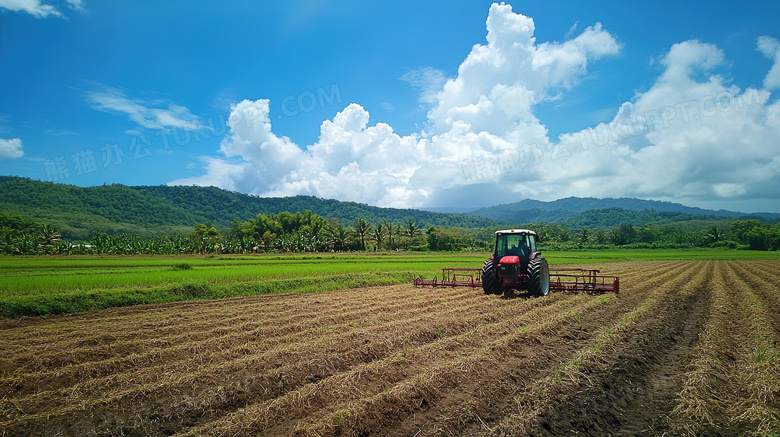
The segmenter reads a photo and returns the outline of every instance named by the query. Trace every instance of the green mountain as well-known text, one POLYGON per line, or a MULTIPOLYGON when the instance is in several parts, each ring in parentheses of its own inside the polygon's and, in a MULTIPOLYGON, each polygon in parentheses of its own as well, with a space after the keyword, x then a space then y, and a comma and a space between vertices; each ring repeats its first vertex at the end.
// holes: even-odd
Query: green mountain
POLYGON ((690 214, 679 212, 657 211, 648 209, 639 211, 616 208, 587 210, 571 217, 560 220, 559 224, 575 229, 602 229, 615 228, 624 224, 629 224, 635 227, 672 225, 682 229, 698 231, 703 231, 715 226, 721 229, 728 229, 732 222, 738 217, 728 217, 699 214, 690 214))
POLYGON ((234 220, 245 222, 260 213, 271 215, 286 211, 295 213, 308 210, 323 217, 337 219, 345 226, 351 225, 355 218, 362 218, 371 223, 415 221, 419 227, 436 226, 482 229, 489 234, 492 229, 535 223, 552 223, 575 229, 606 229, 628 224, 635 226, 666 225, 691 230, 704 230, 714 226, 727 230, 733 220, 752 218, 771 223, 780 221, 780 214, 748 214, 726 211, 713 211, 665 202, 625 199, 566 198, 551 202, 529 200, 486 208, 466 214, 442 213, 412 209, 382 208, 359 203, 324 199, 308 196, 265 198, 209 187, 187 186, 126 186, 117 184, 92 187, 81 187, 9 176, 0 176, 0 212, 14 214, 33 222, 54 225, 66 240, 86 240, 96 233, 130 233, 144 236, 190 233, 196 224, 211 222, 219 228, 227 228, 234 220))
POLYGON ((383 221, 402 222, 413 220, 420 226, 440 226, 477 228, 495 226, 495 222, 489 219, 461 214, 446 214, 410 209, 381 208, 359 203, 324 199, 308 196, 266 198, 228 191, 213 187, 183 186, 126 186, 118 184, 92 187, 81 187, 10 176, 0 176, 0 211, 15 214, 27 219, 56 226, 65 239, 86 239, 96 232, 117 233, 125 232, 143 235, 154 235, 190 232, 195 224, 211 222, 218 227, 228 227, 234 219, 243 222, 260 214, 276 214, 284 211, 297 212, 310 211, 326 218, 335 218, 349 226, 355 218, 363 218, 372 223, 379 223, 383 221))
POLYGON ((624 210, 644 213, 639 215, 633 214, 631 221, 638 220, 638 223, 649 224, 658 221, 673 221, 696 220, 706 217, 710 218, 714 217, 736 219, 752 218, 764 221, 780 220, 780 214, 774 213, 747 214, 739 212, 720 210, 710 210, 668 202, 644 200, 631 198, 584 198, 570 197, 549 202, 527 199, 517 202, 489 207, 467 212, 468 215, 483 217, 500 222, 531 223, 547 222, 570 225, 576 227, 606 227, 616 225, 611 218, 605 221, 598 219, 598 215, 616 215, 604 211, 624 210), (582 218, 575 218, 581 213, 599 209, 601 213, 592 213, 582 218), (659 213, 659 218, 650 217, 654 213, 659 213), (643 216, 642 220, 636 217, 643 216))

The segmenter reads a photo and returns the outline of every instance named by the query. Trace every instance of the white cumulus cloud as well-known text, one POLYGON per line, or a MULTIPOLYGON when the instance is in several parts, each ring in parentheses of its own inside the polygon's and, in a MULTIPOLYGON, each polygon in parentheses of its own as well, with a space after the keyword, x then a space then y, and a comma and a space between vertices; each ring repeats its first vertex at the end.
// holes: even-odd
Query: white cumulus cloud
POLYGON ((505 133, 514 130, 520 125, 540 125, 532 112, 532 106, 544 100, 556 98, 562 90, 570 89, 587 72, 588 61, 619 52, 619 45, 611 34, 602 29, 600 24, 589 27, 578 36, 562 43, 549 42, 537 44, 534 35, 534 21, 529 17, 513 13, 510 5, 492 4, 487 21, 487 45, 476 44, 458 69, 458 76, 447 81, 442 90, 437 96, 437 105, 427 114, 437 131, 448 131, 456 124, 466 124, 473 132, 486 131, 497 133, 505 133))
POLYGON ((208 184, 264 195, 285 195, 306 194, 392 206, 430 205, 438 191, 456 189, 467 184, 474 176, 464 173, 462 162, 483 154, 497 153, 530 143, 547 146, 547 131, 531 112, 534 105, 572 87, 586 71, 589 60, 617 53, 619 47, 615 39, 598 24, 588 28, 579 35, 562 43, 535 44, 533 19, 513 12, 510 6, 493 4, 487 19, 487 44, 476 44, 459 68, 457 77, 446 80, 440 70, 425 68, 413 71, 401 78, 421 90, 421 101, 433 106, 428 115, 432 132, 401 136, 385 123, 370 124, 369 114, 360 104, 350 104, 333 118, 322 123, 318 142, 303 148, 272 133, 267 100, 244 101, 233 106, 229 123, 230 133, 219 148, 224 158, 206 158, 206 175, 172 182, 176 184, 208 184))
POLYGON ((724 62, 724 53, 715 46, 697 41, 687 41, 673 45, 661 62, 665 70, 650 89, 622 105, 611 122, 560 137, 561 143, 572 151, 581 167, 576 175, 584 181, 571 195, 624 195, 681 200, 713 200, 747 196, 751 198, 777 198, 777 194, 769 193, 766 188, 780 183, 780 173, 775 158, 780 150, 773 139, 780 135, 780 126, 777 122, 778 103, 770 104, 768 91, 754 88, 741 89, 710 71, 724 62), (604 171, 609 166, 609 184, 599 184, 597 172, 604 171), (595 169, 589 173, 585 168, 595 169))
POLYGON ((4 139, 0 138, 0 159, 16 159, 21 157, 24 155, 22 142, 20 138, 4 139))
POLYGON ((767 58, 771 59, 774 63, 764 80, 764 85, 767 89, 774 90, 780 89, 780 41, 771 37, 763 36, 758 38, 757 47, 767 58))
POLYGON ((171 183, 209 185, 267 196, 304 194, 396 207, 504 204, 525 197, 549 200, 570 196, 630 196, 682 201, 688 199, 775 199, 780 175, 780 155, 775 138, 780 137, 780 105, 769 100, 778 66, 778 42, 770 37, 758 40, 758 49, 775 61, 762 89, 737 87, 715 72, 727 62, 724 53, 716 46, 693 40, 674 44, 659 62, 663 70, 651 87, 615 109, 613 121, 552 138, 533 110, 539 103, 566 98, 566 92, 579 84, 593 61, 621 52, 617 38, 597 23, 562 42, 537 42, 532 18, 513 12, 509 4, 493 4, 486 20, 486 43, 473 45, 454 77, 446 78, 443 72, 432 68, 415 70, 401 78, 421 90, 420 101, 430 106, 424 131, 401 137, 387 123, 372 123, 368 112, 356 102, 348 105, 331 120, 322 121, 318 141, 303 147, 273 133, 267 100, 243 101, 232 106, 228 134, 219 147, 221 156, 204 158, 205 174, 171 183))
POLYGON ((271 130, 268 100, 261 99, 256 101, 245 100, 232 106, 228 122, 229 134, 221 143, 220 151, 226 158, 205 158, 207 173, 202 176, 177 180, 174 184, 214 185, 234 190, 273 196, 304 194, 351 199, 369 202, 400 204, 420 200, 420 194, 405 187, 414 171, 408 164, 416 160, 418 141, 414 136, 401 137, 394 133, 389 125, 380 123, 375 126, 368 126, 369 113, 359 105, 351 104, 332 119, 322 123, 319 140, 304 151, 288 138, 275 135, 271 130))

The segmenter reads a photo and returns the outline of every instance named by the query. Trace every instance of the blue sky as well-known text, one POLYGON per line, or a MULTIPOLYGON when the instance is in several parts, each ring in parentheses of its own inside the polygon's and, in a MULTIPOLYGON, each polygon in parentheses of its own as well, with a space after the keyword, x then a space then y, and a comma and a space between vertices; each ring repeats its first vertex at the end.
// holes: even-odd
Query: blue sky
POLYGON ((776 103, 780 85, 780 5, 776 2, 657 2, 627 6, 625 2, 531 1, 497 4, 491 2, 399 1, 196 2, 0 0, 0 173, 83 186, 117 183, 129 185, 200 184, 267 196, 304 194, 395 207, 450 206, 478 207, 530 198, 549 200, 571 196, 632 197, 670 201, 716 209, 780 212, 780 104, 776 103))

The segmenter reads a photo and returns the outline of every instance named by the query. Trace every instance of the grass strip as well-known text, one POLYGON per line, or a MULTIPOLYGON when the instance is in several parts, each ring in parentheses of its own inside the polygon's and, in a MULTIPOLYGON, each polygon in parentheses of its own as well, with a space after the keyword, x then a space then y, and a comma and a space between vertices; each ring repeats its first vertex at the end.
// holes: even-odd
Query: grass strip
POLYGON ((246 282, 233 282, 216 284, 205 281, 194 281, 143 288, 74 291, 41 295, 21 296, 0 299, 0 317, 7 319, 35 316, 82 312, 106 308, 145 304, 154 304, 183 301, 219 299, 231 297, 291 292, 302 293, 317 291, 327 291, 368 286, 390 285, 411 282, 415 276, 413 272, 368 272, 364 273, 348 273, 335 275, 246 282))

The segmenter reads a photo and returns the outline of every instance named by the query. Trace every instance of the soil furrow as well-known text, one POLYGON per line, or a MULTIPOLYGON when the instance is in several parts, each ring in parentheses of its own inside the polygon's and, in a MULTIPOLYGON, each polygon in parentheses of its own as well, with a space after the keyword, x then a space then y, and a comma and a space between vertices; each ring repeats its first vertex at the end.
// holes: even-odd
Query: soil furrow
MULTIPOLYGON (((660 276, 677 276, 681 275, 685 272, 685 268, 681 266, 676 266, 678 268, 670 269, 661 274, 660 276)), ((377 404, 376 402, 372 402, 368 404, 370 408, 382 408, 382 405, 391 405, 393 404, 386 401, 382 401, 377 404)), ((626 303, 630 302, 635 299, 629 294, 627 298, 622 298, 619 300, 627 302, 626 303)), ((333 409, 337 410, 332 414, 340 414, 337 406, 331 406, 327 408, 332 411, 333 409)), ((374 416, 380 416, 385 417, 386 415, 381 411, 373 413, 374 416)), ((397 429, 397 425, 390 423, 386 425, 392 428, 389 429, 397 429)), ((577 317, 576 316, 582 317, 583 316, 578 314, 576 315, 573 314, 567 318, 577 317)), ((529 352, 530 355, 534 356, 537 354, 534 352, 529 352)), ((417 412, 423 411, 426 409, 417 409, 417 412)), ((528 342, 532 345, 536 344, 532 341, 528 342)), ((314 431, 315 434, 323 430, 321 428, 320 431, 314 431)), ((325 416, 325 421, 330 416, 325 416)), ((446 371, 442 373, 446 375, 448 374, 446 371)), ((401 386, 404 386, 403 383, 401 383, 401 386)), ((352 401, 348 401, 349 403, 354 402, 352 401)), ((357 402, 357 399, 353 400, 357 402)))
MULTIPOLYGON (((620 415, 630 404, 633 395, 630 390, 632 378, 642 379, 642 365, 650 360, 641 354, 646 351, 645 335, 658 329, 663 333, 663 314, 678 303, 678 294, 682 288, 703 282, 703 274, 699 269, 703 262, 683 262, 688 268, 673 277, 667 277, 656 287, 657 280, 642 281, 635 292, 642 300, 631 307, 624 316, 616 318, 617 322, 604 324, 597 337, 542 379, 527 387, 519 387, 517 391, 519 398, 515 407, 516 412, 489 429, 489 435, 554 435, 567 434, 573 431, 590 435, 605 435, 606 431, 618 432, 621 426, 620 415)), ((652 346, 647 352, 650 357, 659 352, 652 346)))
MULTIPOLYGON (((221 420, 195 432, 209 434, 230 431, 234 426, 249 427, 249 433, 265 431, 266 426, 273 425, 278 431, 267 431, 271 434, 288 432, 305 417, 327 416, 342 402, 349 403, 377 395, 397 384, 429 375, 446 375, 455 370, 469 361, 488 359, 490 352, 500 348, 505 351, 506 344, 520 337, 532 337, 547 329, 547 325, 529 320, 526 326, 522 320, 504 319, 493 325, 481 325, 474 334, 465 333, 454 337, 448 337, 412 350, 402 349, 392 356, 379 362, 371 363, 372 369, 363 368, 340 374, 304 388, 300 392, 288 393, 284 398, 248 407, 226 420, 221 420), (345 386, 352 388, 348 390, 339 389, 345 386), (275 417, 283 421, 274 422, 275 417)), ((557 309, 550 306, 540 307, 538 312, 526 312, 520 316, 527 319, 541 318, 551 324, 555 321, 562 322, 570 312, 573 317, 579 315, 593 300, 570 297, 563 301, 577 304, 578 309, 567 307, 557 309), (551 314, 541 314, 550 310, 551 314)))
POLYGON ((63 374, 62 367, 67 367, 66 371, 77 371, 84 362, 93 366, 105 361, 111 373, 124 362, 145 361, 148 356, 158 360, 168 359, 182 350, 197 348, 198 344, 214 344, 224 341, 234 344, 258 340, 269 341, 278 337, 277 342, 285 341, 286 337, 296 334, 304 335, 306 331, 326 326, 336 328, 340 326, 349 329, 360 325, 366 318, 384 315, 389 319, 398 310, 411 305, 417 305, 416 313, 443 305, 463 302, 465 296, 473 301, 473 297, 462 294, 440 298, 428 299, 421 304, 414 302, 408 302, 390 307, 381 305, 365 311, 344 311, 343 317, 338 315, 318 317, 312 316, 297 318, 293 321, 270 318, 256 321, 249 320, 246 324, 238 326, 230 326, 230 321, 225 322, 212 331, 202 332, 199 327, 183 334, 171 336, 164 333, 157 333, 155 329, 147 330, 134 326, 124 326, 123 330, 139 332, 140 336, 151 337, 149 341, 119 341, 103 343, 103 340, 81 340, 88 345, 74 349, 66 346, 46 347, 43 351, 21 346, 24 352, 13 359, 5 359, 2 367, 24 378, 24 371, 45 377, 47 372, 40 372, 40 368, 49 369, 49 373, 63 374), (89 347, 99 341, 98 346, 89 347))
MULTIPOLYGON (((204 380, 212 383, 209 374, 238 374, 226 377, 228 381, 243 378, 248 367, 256 374, 265 368, 273 370, 275 375, 284 375, 283 369, 278 368, 284 363, 308 363, 306 356, 326 356, 325 366, 332 369, 323 369, 316 363, 310 364, 316 368, 305 371, 288 369, 285 384, 286 388, 305 381, 305 374, 322 376, 334 371, 341 370, 350 363, 359 363, 379 357, 393 349, 393 344, 425 342, 437 337, 440 331, 435 327, 419 324, 413 319, 398 320, 381 325, 373 325, 343 334, 335 333, 331 339, 314 336, 311 345, 307 348, 304 343, 285 343, 259 355, 251 355, 235 358, 217 366, 204 366, 200 363, 193 363, 183 368, 179 362, 169 367, 174 373, 161 369, 139 368, 138 373, 139 380, 126 373, 121 375, 123 379, 130 380, 127 384, 119 384, 114 376, 105 376, 105 380, 121 390, 104 400, 100 404, 114 403, 137 392, 147 397, 164 387, 174 389, 163 382, 168 379, 180 386, 188 386, 190 381, 204 380), (366 346, 365 341, 372 334, 381 340, 366 346), (299 375, 298 382, 291 381, 291 373, 299 375), (154 387, 153 391, 149 392, 149 383, 154 387), (148 384, 142 384, 143 379, 149 380, 148 384), (391 341, 386 340, 388 336, 394 336, 391 341), (389 325, 395 326, 393 331, 389 325), (295 345, 294 350, 289 345, 295 345)), ((513 309, 508 307, 501 308, 500 312, 490 312, 490 299, 477 294, 476 299, 489 301, 482 307, 483 311, 476 311, 469 317, 460 317, 456 314, 446 318, 449 313, 470 311, 472 307, 439 308, 440 312, 431 314, 428 319, 443 318, 453 324, 466 323, 466 327, 489 325, 492 320, 499 320, 502 314, 513 309)), ((85 382, 98 391, 108 387, 99 380, 89 379, 85 382)), ((80 390, 76 387, 68 387, 62 390, 63 395, 71 397, 80 390)), ((528 301, 516 300, 519 304, 532 308, 540 305, 538 301, 528 301)), ((269 385, 261 378, 254 377, 250 380, 256 385, 269 385)), ((439 328, 448 331, 456 329, 439 322, 439 328)), ((90 392, 79 393, 79 398, 91 399, 90 392)), ((67 414, 70 410, 61 410, 58 414, 50 410, 47 415, 67 414)), ((563 296, 557 296, 545 303, 551 304, 563 296)), ((406 315, 411 315, 417 309, 411 309, 406 315)), ((73 404, 75 398, 65 404, 73 404)))
POLYGON ((283 294, 110 309, 81 314, 3 322, 0 328, 0 435, 17 435, 375 435, 611 435, 664 434, 765 435, 778 426, 780 295, 780 261, 674 261, 670 260, 587 265, 621 277, 620 295, 553 294, 543 298, 485 296, 480 289, 421 288, 404 285, 302 294, 283 294))
POLYGON ((118 322, 127 323, 127 317, 110 320, 102 320, 93 316, 86 320, 75 321, 64 326, 58 325, 57 331, 44 330, 38 325, 46 319, 30 319, 30 327, 12 331, 0 332, 0 340, 7 345, 21 344, 26 347, 63 348, 83 344, 85 334, 89 334, 89 340, 96 343, 118 341, 125 339, 139 340, 154 339, 168 331, 181 331, 181 326, 186 326, 190 331, 187 335, 201 333, 210 334, 213 329, 223 329, 247 320, 263 320, 263 315, 280 320, 305 320, 314 316, 321 317, 329 315, 347 316, 345 307, 356 313, 370 311, 378 307, 386 307, 390 310, 397 306, 407 305, 411 302, 424 303, 431 300, 422 293, 414 294, 408 292, 408 288, 404 286, 394 286, 390 290, 378 289, 369 294, 353 294, 350 302, 347 297, 327 298, 298 294, 286 295, 256 296, 222 301, 223 305, 213 307, 214 313, 194 313, 178 308, 168 309, 174 314, 160 313, 160 309, 153 307, 138 310, 135 314, 138 318, 138 323, 133 328, 139 332, 126 332, 118 331, 94 333, 96 326, 109 326, 118 322), (388 296, 400 292, 404 293, 403 299, 393 302, 388 296), (293 295, 298 305, 292 306, 284 304, 293 295), (194 332, 190 330, 193 326, 197 328, 194 332))

